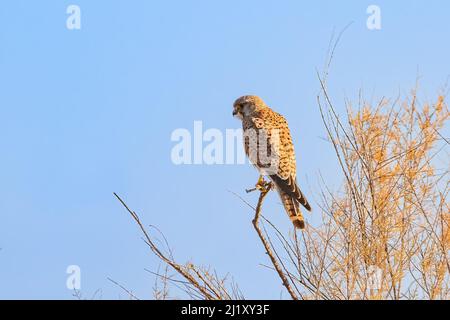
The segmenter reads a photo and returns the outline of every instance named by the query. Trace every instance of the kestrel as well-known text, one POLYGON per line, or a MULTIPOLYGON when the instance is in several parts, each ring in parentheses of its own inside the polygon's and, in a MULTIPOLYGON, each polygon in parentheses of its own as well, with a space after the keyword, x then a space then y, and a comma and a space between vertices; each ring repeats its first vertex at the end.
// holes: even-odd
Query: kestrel
POLYGON ((304 218, 300 209, 300 204, 304 206, 310 212, 311 208, 307 200, 297 185, 296 174, 296 162, 294 148, 292 141, 288 124, 284 117, 270 109, 262 99, 256 96, 243 96, 236 100, 233 106, 233 115, 243 121, 242 122, 244 134, 244 144, 245 152, 251 163, 258 169, 260 176, 256 187, 261 188, 264 182, 263 177, 268 176, 272 182, 280 197, 286 212, 296 228, 303 229, 305 226, 304 218))

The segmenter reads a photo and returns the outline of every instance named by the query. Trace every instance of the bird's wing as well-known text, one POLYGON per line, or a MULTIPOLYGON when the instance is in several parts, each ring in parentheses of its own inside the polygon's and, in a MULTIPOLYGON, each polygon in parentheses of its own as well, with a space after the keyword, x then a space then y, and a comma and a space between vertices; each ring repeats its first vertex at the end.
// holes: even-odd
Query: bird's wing
POLYGON ((311 207, 305 196, 303 194, 297 184, 296 177, 296 160, 294 147, 287 122, 283 116, 272 111, 271 114, 265 117, 266 121, 265 126, 270 129, 278 129, 278 137, 269 134, 270 143, 278 155, 278 169, 275 173, 270 175, 270 177, 276 186, 285 193, 289 195, 305 207, 309 211, 311 211, 311 207))
POLYGON ((305 196, 303 194, 297 184, 295 180, 291 175, 287 179, 283 179, 281 176, 277 175, 270 175, 271 180, 273 181, 276 187, 285 193, 289 195, 301 204, 309 211, 311 211, 311 207, 305 196))

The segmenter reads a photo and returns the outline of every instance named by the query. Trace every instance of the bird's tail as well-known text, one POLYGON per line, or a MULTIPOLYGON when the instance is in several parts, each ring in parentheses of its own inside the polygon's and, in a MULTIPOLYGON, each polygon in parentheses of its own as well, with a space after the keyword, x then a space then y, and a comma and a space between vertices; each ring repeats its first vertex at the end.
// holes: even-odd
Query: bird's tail
POLYGON ((304 218, 300 209, 299 204, 292 196, 288 194, 283 191, 279 191, 280 196, 284 207, 290 219, 293 223, 296 228, 300 229, 304 229, 305 227, 305 223, 304 218))

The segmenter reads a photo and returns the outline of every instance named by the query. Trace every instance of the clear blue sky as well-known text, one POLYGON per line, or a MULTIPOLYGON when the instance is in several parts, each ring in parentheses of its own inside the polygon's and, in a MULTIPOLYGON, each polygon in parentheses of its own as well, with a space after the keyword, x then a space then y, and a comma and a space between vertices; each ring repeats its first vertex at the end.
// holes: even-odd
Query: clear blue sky
MULTIPOLYGON (((330 146, 322 139, 325 135, 315 101, 319 86, 314 69, 322 67, 333 27, 339 30, 350 22, 354 22, 341 41, 331 70, 330 89, 340 111, 345 96, 355 98, 361 86, 369 97, 394 96, 399 92, 407 93, 414 83, 419 69, 424 97, 433 98, 450 75, 449 1, 315 1, 308 4, 300 1, 85 1, 30 1, 6 0, 0 6, 0 298, 47 298, 72 299, 71 292, 66 287, 66 266, 75 264, 81 267, 81 290, 86 299, 100 288, 104 298, 125 298, 123 292, 106 279, 110 277, 123 284, 141 298, 150 298, 154 279, 144 268, 156 271, 158 263, 140 239, 140 232, 111 193, 118 192, 146 223, 157 225, 166 235, 179 261, 191 260, 199 264, 215 266, 220 274, 231 273, 248 298, 278 298, 283 290, 276 276, 259 264, 268 262, 251 226, 251 213, 229 190, 242 194, 250 202, 256 202, 256 194, 245 195, 243 190, 256 182, 257 172, 247 165, 175 166, 171 161, 170 152, 174 144, 169 138, 175 128, 192 129, 194 120, 202 120, 204 128, 238 128, 240 124, 231 115, 233 100, 242 94, 253 93, 261 96, 273 107, 289 119, 298 155, 300 185, 315 206, 319 172, 336 188, 340 180, 330 146), (381 7, 382 30, 372 32, 366 28, 366 9, 372 3, 381 7), (72 3, 81 7, 81 30, 67 30, 66 9, 72 3)), ((272 194, 267 201, 266 214, 285 231, 291 225, 272 194)), ((308 220, 317 221, 317 213, 308 220)))

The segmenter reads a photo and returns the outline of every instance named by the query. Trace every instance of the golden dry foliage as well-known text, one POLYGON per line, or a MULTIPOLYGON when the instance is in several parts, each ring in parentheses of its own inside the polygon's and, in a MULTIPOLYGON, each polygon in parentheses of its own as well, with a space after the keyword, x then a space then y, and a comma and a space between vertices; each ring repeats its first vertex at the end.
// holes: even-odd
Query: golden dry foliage
POLYGON ((291 280, 299 295, 307 299, 450 299, 449 282, 450 215, 449 192, 449 171, 448 142, 439 132, 449 118, 448 106, 441 95, 434 104, 418 105, 418 100, 414 91, 409 99, 401 103, 383 100, 375 107, 362 101, 355 112, 348 102, 347 109, 347 124, 342 123, 323 88, 323 98, 318 98, 321 114, 331 142, 334 148, 344 177, 343 189, 336 193, 324 187, 321 202, 323 221, 318 228, 309 227, 299 240, 282 242, 295 271, 286 266, 285 272, 291 275, 291 280))

